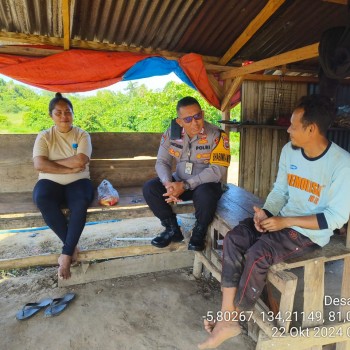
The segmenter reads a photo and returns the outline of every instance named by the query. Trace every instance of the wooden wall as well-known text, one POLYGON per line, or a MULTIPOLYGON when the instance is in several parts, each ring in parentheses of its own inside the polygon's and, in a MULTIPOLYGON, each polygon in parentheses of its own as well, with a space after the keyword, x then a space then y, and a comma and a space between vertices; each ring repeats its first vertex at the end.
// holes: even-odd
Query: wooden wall
POLYGON ((241 128, 241 136, 239 170, 239 186, 253 193, 261 198, 265 198, 271 189, 275 180, 277 174, 279 157, 282 147, 288 142, 289 138, 285 128, 253 127, 241 128))
MULTIPOLYGON (((308 94, 308 88, 306 83, 283 83, 282 87, 274 82, 261 82, 245 81, 242 87, 242 122, 250 124, 243 125, 240 129, 241 134, 240 143, 239 186, 264 199, 268 194, 272 188, 277 174, 279 158, 281 150, 285 144, 289 141, 289 136, 286 127, 272 125, 279 116, 290 116, 297 102, 300 97, 308 94)), ((337 144, 341 147, 350 152, 350 129, 330 129, 327 135, 329 139, 337 144)))
MULTIPOLYGON (((154 168, 161 137, 161 133, 90 133, 93 150, 90 166, 91 179, 96 187, 105 178, 109 180, 116 188, 125 187, 142 186, 145 181, 156 176, 155 168, 154 168)), ((33 168, 32 152, 36 134, 0 134, 0 176, 1 182, 0 193, 13 192, 23 192, 32 191, 38 177, 38 172, 33 168)))
POLYGON ((271 189, 275 180, 277 174, 279 157, 282 147, 288 142, 289 137, 286 131, 286 127, 273 126, 274 121, 280 117, 285 117, 289 118, 297 102, 300 97, 307 94, 307 84, 303 83, 289 83, 281 81, 275 82, 265 82, 245 81, 242 86, 242 122, 248 124, 240 129, 241 134, 240 143, 239 186, 242 187, 260 197, 265 198, 271 189))

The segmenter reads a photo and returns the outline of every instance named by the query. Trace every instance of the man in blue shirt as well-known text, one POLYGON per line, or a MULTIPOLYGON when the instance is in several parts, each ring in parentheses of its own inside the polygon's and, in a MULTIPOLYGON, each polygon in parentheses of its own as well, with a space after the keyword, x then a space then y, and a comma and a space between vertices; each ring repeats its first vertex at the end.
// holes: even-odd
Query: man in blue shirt
POLYGON ((285 145, 281 153, 277 178, 273 189, 267 198, 263 208, 254 207, 254 218, 247 218, 226 234, 224 241, 223 262, 221 283, 223 296, 221 311, 225 313, 226 317, 215 322, 204 321, 205 328, 210 334, 206 341, 198 345, 200 349, 216 348, 224 341, 239 334, 241 330, 238 321, 240 312, 252 310, 264 287, 268 270, 271 265, 304 254, 328 243, 334 230, 343 226, 349 220, 350 206, 350 183, 350 154, 326 138, 326 133, 333 120, 335 109, 330 99, 324 96, 314 95, 302 98, 293 113, 288 131, 291 141, 285 145))

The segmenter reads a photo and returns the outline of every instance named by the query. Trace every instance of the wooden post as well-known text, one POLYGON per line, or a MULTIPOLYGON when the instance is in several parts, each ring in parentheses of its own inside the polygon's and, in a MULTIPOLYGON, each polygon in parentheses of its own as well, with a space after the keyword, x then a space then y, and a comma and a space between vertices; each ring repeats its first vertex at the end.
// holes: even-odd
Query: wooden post
POLYGON ((324 286, 324 260, 316 260, 305 264, 304 271, 304 300, 302 328, 317 326, 323 323, 313 319, 312 315, 317 311, 322 312, 322 316, 321 319, 323 319, 324 286))
POLYGON ((193 267, 193 274, 195 278, 199 279, 201 277, 203 268, 203 264, 200 259, 199 257, 199 253, 197 252, 195 252, 194 262, 193 267))
MULTIPOLYGON (((343 272, 342 276, 341 297, 342 298, 346 298, 344 299, 349 300, 350 294, 350 257, 348 256, 344 258, 343 272)), ((341 342, 336 344, 336 350, 350 350, 350 340, 348 341, 341 342)), ((350 310, 350 306, 348 305, 343 305, 339 307, 341 311, 343 320, 347 321, 347 317, 346 316, 347 314, 350 310)), ((348 227, 348 232, 347 239, 349 236, 349 224, 348 227)))
POLYGON ((347 229, 346 244, 346 248, 350 248, 350 218, 347 224, 347 229))

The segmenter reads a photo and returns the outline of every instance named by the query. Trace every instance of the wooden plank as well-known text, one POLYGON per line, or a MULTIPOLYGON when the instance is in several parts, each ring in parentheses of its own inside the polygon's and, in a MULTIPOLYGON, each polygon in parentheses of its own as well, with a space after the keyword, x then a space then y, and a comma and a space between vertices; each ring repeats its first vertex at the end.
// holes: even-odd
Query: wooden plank
POLYGON ((262 198, 266 197, 268 193, 269 193, 271 189, 270 185, 270 181, 272 161, 272 150, 273 134, 273 130, 269 129, 262 129, 260 136, 261 138, 261 147, 256 154, 256 158, 262 158, 262 163, 260 169, 260 175, 258 181, 255 185, 256 191, 255 190, 256 195, 262 198))
POLYGON ((342 5, 346 5, 348 4, 348 0, 322 0, 322 1, 334 3, 342 5))
POLYGON ((259 194, 259 184, 261 176, 262 168, 266 159, 265 158, 265 154, 263 157, 260 155, 264 154, 262 150, 263 145, 266 141, 262 139, 262 135, 263 129, 257 129, 256 132, 256 137, 254 141, 255 145, 255 152, 252 154, 255 165, 254 166, 255 172, 254 170, 253 185, 253 193, 258 196, 259 194))
POLYGON ((261 206, 262 202, 259 198, 239 187, 231 184, 229 184, 228 189, 222 196, 218 204, 216 214, 216 218, 224 223, 227 227, 232 228, 237 225, 239 221, 247 217, 252 217, 254 211, 253 208, 254 205, 261 206))
POLYGON ((198 279, 201 277, 203 269, 203 264, 199 258, 198 259, 198 254, 195 252, 194 260, 193 265, 193 272, 192 272, 194 277, 198 279))
MULTIPOLYGON (((145 217, 153 217, 154 215, 147 205, 140 205, 136 204, 128 207, 123 207, 117 206, 102 208, 100 207, 95 209, 89 208, 87 214, 87 222, 93 222, 118 219, 129 219, 145 217)), ((17 214, 9 215, 0 215, 0 230, 25 228, 30 227, 41 227, 46 225, 40 213, 36 211, 36 213, 17 214)), ((186 202, 188 203, 183 203, 173 206, 173 210, 176 214, 189 213, 194 211, 192 202, 186 202)))
MULTIPOLYGON (((160 145, 161 133, 133 133, 129 132, 117 133, 107 133, 90 133, 93 150, 92 159, 110 159, 131 158, 143 156, 156 157, 160 145)), ((0 147, 0 156, 1 164, 13 164, 13 159, 20 163, 24 161, 32 160, 32 151, 37 134, 0 134, 0 143, 9 147, 0 147)))
POLYGON ((230 101, 232 97, 239 89, 242 84, 244 77, 242 76, 237 77, 239 78, 235 78, 233 82, 229 88, 226 92, 224 97, 221 103, 221 111, 223 111, 228 108, 230 107, 230 101))
POLYGON ((62 0, 62 12, 63 30, 63 34, 64 38, 63 39, 64 45, 64 50, 69 50, 70 48, 70 0, 62 0))
POLYGON ((60 52, 63 52, 63 50, 53 49, 40 49, 42 48, 21 47, 20 45, 14 46, 8 45, 4 45, 0 47, 0 53, 5 54, 10 54, 23 56, 38 57, 47 57, 56 54, 60 52))
POLYGON ((336 342, 347 341, 349 336, 350 322, 344 323, 334 323, 331 325, 327 325, 320 327, 309 328, 303 332, 304 336, 298 336, 302 330, 300 329, 295 329, 293 335, 285 334, 283 337, 277 336, 270 339, 267 337, 263 337, 260 339, 256 349, 261 350, 276 350, 297 349, 301 350, 308 349, 334 343, 336 342), (331 336, 321 336, 320 330, 324 332, 321 334, 334 334, 333 331, 338 332, 339 336, 329 337, 331 336))
POLYGON ((338 342, 336 345, 336 350, 350 350, 350 341, 346 341, 342 342, 338 342))
MULTIPOLYGON (((244 81, 280 81, 281 79, 281 75, 274 75, 254 74, 248 74, 244 75, 244 81)), ((297 76, 283 75, 283 81, 286 82, 308 83, 319 83, 319 81, 318 77, 310 76, 297 76)), ((345 79, 344 82, 342 80, 342 83, 348 83, 345 79)))
MULTIPOLYGON (((183 242, 181 243, 172 243, 167 247, 160 249, 151 245, 119 247, 102 249, 82 251, 78 254, 78 262, 87 262, 95 260, 113 259, 117 258, 153 254, 163 254, 168 252, 183 251, 187 251, 187 245, 183 242)), ((57 265, 57 261, 60 254, 51 254, 47 255, 33 256, 14 259, 0 259, 0 270, 16 269, 21 268, 25 268, 33 266, 48 266, 57 265)))
POLYGON ((246 179, 244 187, 246 190, 255 194, 255 180, 254 182, 255 174, 255 168, 256 162, 255 157, 252 157, 252 155, 256 154, 256 145, 255 141, 259 132, 256 130, 250 130, 244 135, 246 135, 245 146, 245 151, 247 155, 246 157, 245 174, 246 179))
POLYGON ((291 322, 291 316, 293 312, 295 294, 297 287, 298 278, 291 272, 285 271, 281 271, 276 275, 269 272, 268 279, 272 282, 274 286, 278 287, 281 293, 281 298, 279 306, 279 311, 282 317, 282 320, 278 319, 277 321, 277 325, 284 328, 288 333, 290 328, 291 322), (280 272, 284 272, 281 275, 280 272), (273 275, 273 281, 271 280, 273 275))
POLYGON ((277 329, 276 333, 274 327, 276 327, 275 323, 270 321, 269 320, 268 314, 267 314, 269 310, 265 303, 260 299, 259 298, 256 304, 255 303, 255 308, 253 312, 253 317, 255 321, 258 325, 261 330, 266 334, 268 338, 272 338, 275 336, 281 336, 281 334, 277 329))
POLYGON ((96 188, 104 179, 108 179, 116 189, 124 187, 138 186, 142 187, 145 182, 157 176, 155 168, 156 159, 144 159, 110 160, 96 160, 92 159, 90 162, 90 176, 96 188))
POLYGON ((323 262, 328 261, 332 261, 342 259, 346 257, 350 256, 350 250, 345 247, 345 237, 335 235, 331 237, 330 243, 325 246, 303 256, 296 258, 290 259, 284 262, 279 263, 270 267, 275 271, 290 269, 305 266, 305 264, 318 262, 322 264, 323 262))
MULTIPOLYGON (((341 292, 341 296, 342 300, 350 300, 350 253, 348 257, 347 255, 343 260, 343 268, 342 279, 341 292)), ((342 305, 340 306, 340 310, 342 314, 342 318, 346 321, 349 317, 350 313, 350 306, 347 302, 346 305, 342 305)))
POLYGON ((347 229, 346 244, 346 248, 350 249, 350 218, 347 225, 347 229))
MULTIPOLYGON (((21 228, 28 227, 37 227, 46 226, 41 214, 38 209, 32 201, 32 192, 26 192, 22 193, 3 193, 0 197, 0 230, 21 228)), ((148 216, 153 217, 154 215, 146 203, 142 195, 142 187, 130 187, 128 188, 118 188, 120 199, 117 205, 110 207, 105 207, 98 204, 96 194, 94 200, 87 213, 87 222, 115 219, 128 219, 148 216)), ((178 214, 183 213, 189 213, 194 211, 193 205, 192 201, 185 201, 172 206, 173 212, 178 214)))
MULTIPOLYGON (((129 52, 153 55, 159 55, 171 59, 178 59, 187 53, 184 52, 176 52, 164 50, 160 50, 149 48, 126 46, 128 45, 121 45, 102 43, 92 41, 73 39, 70 42, 70 48, 89 49, 100 51, 108 51, 129 52)), ((0 41, 27 43, 36 45, 41 44, 57 46, 64 46, 64 39, 62 38, 51 37, 42 35, 27 34, 12 32, 0 31, 0 41)), ((202 56, 202 58, 205 62, 217 64, 220 58, 213 56, 202 56)))
POLYGON ((193 263, 194 256, 192 252, 184 251, 171 253, 167 252, 162 254, 131 257, 119 259, 115 259, 108 261, 100 262, 96 264, 91 264, 84 273, 83 269, 79 266, 71 268, 72 277, 67 280, 58 280, 58 287, 66 287, 79 284, 102 280, 115 278, 119 277, 136 275, 155 272, 191 267, 193 263))
POLYGON ((312 316, 315 311, 321 312, 323 316, 324 290, 324 274, 325 276, 324 261, 313 261, 305 264, 304 271, 304 302, 303 309, 304 315, 302 323, 303 328, 316 326, 322 324, 322 321, 314 320, 312 316))
POLYGON ((280 150, 278 150, 278 133, 277 129, 272 131, 271 150, 271 157, 270 172, 269 187, 262 191, 262 195, 261 196, 262 198, 266 198, 268 194, 273 188, 273 186, 276 180, 278 171, 278 166, 279 160, 280 150))
POLYGON ((226 52, 219 61, 219 64, 226 65, 235 54, 242 48, 265 23, 278 9, 286 0, 269 0, 265 6, 260 12, 249 24, 236 40, 226 52))
POLYGON ((221 280, 221 271, 217 269, 215 265, 209 260, 206 257, 202 252, 195 252, 197 261, 202 263, 210 272, 215 279, 220 282, 221 280))
POLYGON ((1 164, 12 164, 15 158, 19 164, 23 162, 23 161, 27 161, 32 159, 32 152, 35 140, 37 135, 35 134, 0 134, 0 141, 1 145, 6 145, 6 147, 0 147, 0 156, 1 164))
POLYGON ((26 192, 31 191, 34 187, 38 179, 38 172, 34 169, 33 162, 31 158, 25 161, 23 159, 22 161, 14 157, 10 160, 0 162, 0 173, 1 183, 0 192, 2 197, 3 192, 26 192))
POLYGON ((263 70, 290 63, 304 60, 312 58, 318 57, 318 43, 314 43, 316 44, 309 45, 305 47, 283 53, 260 61, 258 61, 244 67, 234 68, 229 71, 224 72, 220 74, 220 79, 224 80, 226 79, 233 78, 251 73, 254 73, 263 70))
POLYGON ((107 159, 132 158, 142 156, 156 157, 159 149, 161 137, 162 133, 132 133, 128 132, 116 133, 90 133, 93 148, 92 159, 107 159))
MULTIPOLYGON (((159 148, 161 133, 92 133, 91 137, 93 149, 92 159, 90 165, 91 177, 95 186, 96 186, 105 178, 109 180, 116 186, 122 187, 133 186, 142 186, 144 182, 156 176, 155 167, 156 156, 159 148), (109 164, 105 159, 113 159, 109 164), (142 159, 141 156, 148 156, 148 159, 142 159)), ((19 135, 2 134, 0 137, 0 144, 7 145, 7 147, 0 147, 0 177, 2 181, 0 192, 27 192, 33 189, 38 177, 38 172, 34 169, 32 159, 32 149, 37 134, 19 135)))
POLYGON ((212 75, 214 74, 208 74, 208 78, 211 86, 213 89, 215 93, 219 99, 220 101, 223 98, 224 94, 223 88, 222 87, 219 83, 217 79, 212 75))

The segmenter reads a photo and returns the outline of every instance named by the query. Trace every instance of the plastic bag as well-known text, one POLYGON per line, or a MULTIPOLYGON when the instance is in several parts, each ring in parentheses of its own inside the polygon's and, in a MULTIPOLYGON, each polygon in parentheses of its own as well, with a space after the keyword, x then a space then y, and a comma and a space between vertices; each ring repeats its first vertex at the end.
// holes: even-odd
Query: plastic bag
POLYGON ((98 198, 99 204, 106 206, 112 206, 116 204, 119 200, 119 195, 117 191, 108 180, 104 179, 98 187, 97 190, 98 194, 98 198))

